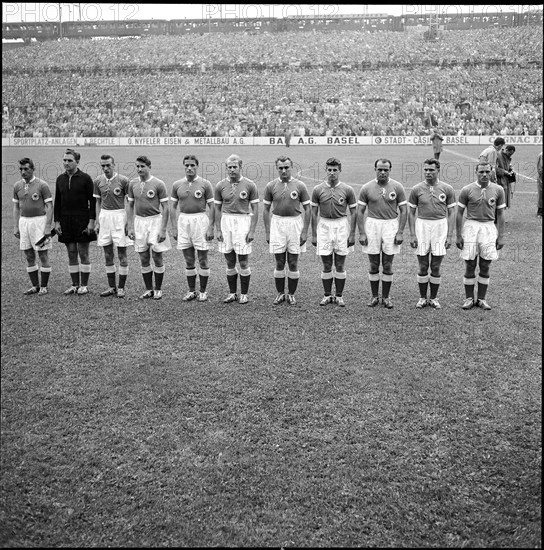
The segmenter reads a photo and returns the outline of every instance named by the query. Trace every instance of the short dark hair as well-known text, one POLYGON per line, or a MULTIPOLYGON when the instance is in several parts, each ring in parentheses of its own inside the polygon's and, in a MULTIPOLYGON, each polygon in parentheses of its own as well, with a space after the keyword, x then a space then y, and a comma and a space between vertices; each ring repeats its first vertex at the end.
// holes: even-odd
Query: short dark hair
POLYGON ((141 155, 137 157, 136 161, 138 162, 138 161, 143 163, 147 165, 146 166, 150 167, 151 165, 151 161, 148 157, 144 155, 141 155))
POLYGON ((68 154, 73 156, 76 162, 79 162, 81 155, 73 149, 69 148, 67 148, 64 154, 68 154))
POLYGON ((292 159, 289 157, 285 155, 282 155, 278 157, 275 162, 275 163, 277 167, 278 162, 290 162, 291 166, 293 165, 292 159))
POLYGON ((29 158, 28 157, 24 157, 18 161, 20 166, 24 166, 24 165, 28 164, 33 171, 35 168, 33 161, 29 158))
POLYGON ((185 163, 185 161, 189 160, 193 160, 196 164, 198 167, 199 163, 198 159, 195 155, 191 154, 187 154, 183 159, 183 166, 185 163))
POLYGON ((494 146, 504 145, 505 143, 505 139, 501 137, 496 137, 493 143, 494 146))
POLYGON ((384 162, 389 163, 389 168, 392 169, 392 162, 388 159, 384 158, 380 158, 376 160, 374 166, 375 170, 377 168, 377 164, 380 162, 384 162))
POLYGON ((327 159, 325 163, 326 166, 338 166, 339 170, 341 170, 341 164, 340 160, 334 157, 330 157, 332 158, 327 159))
POLYGON ((100 158, 102 160, 106 160, 111 159, 113 165, 115 163, 114 158, 112 155, 106 154, 102 154, 100 158))
POLYGON ((506 150, 510 151, 515 152, 516 149, 514 145, 512 144, 508 144, 510 145, 506 145, 505 150, 506 150))
POLYGON ((437 159, 433 158, 430 158, 423 161, 424 166, 425 165, 429 165, 433 164, 436 165, 437 170, 441 169, 440 168, 440 163, 437 159))

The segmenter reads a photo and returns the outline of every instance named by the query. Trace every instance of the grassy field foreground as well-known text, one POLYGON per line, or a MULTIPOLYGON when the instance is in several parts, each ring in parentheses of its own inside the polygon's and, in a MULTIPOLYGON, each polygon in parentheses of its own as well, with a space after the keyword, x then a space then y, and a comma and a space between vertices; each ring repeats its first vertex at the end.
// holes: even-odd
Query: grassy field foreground
MULTIPOLYGON (((2 316, 0 540, 1 547, 124 546, 262 546, 541 547, 541 341, 542 227, 534 215, 536 195, 530 179, 518 184, 502 258, 492 264, 489 298, 493 311, 461 311, 463 263, 452 249, 443 265, 442 310, 417 310, 416 258, 407 244, 394 263, 393 310, 368 309, 367 260, 358 247, 347 259, 346 308, 317 306, 322 293, 319 264, 312 250, 302 258, 298 306, 273 306, 273 263, 267 251, 261 219, 251 263, 253 273, 248 306, 221 304, 226 291, 225 265, 216 250, 211 255, 210 303, 180 303, 186 284, 179 250, 167 253, 164 300, 140 303, 136 298, 143 287, 136 253, 131 252, 127 300, 99 298, 106 281, 101 250, 94 248, 89 296, 62 297, 69 282, 65 250, 55 241, 49 296, 21 296, 28 283, 23 259, 12 234, 10 161, 44 151, 12 150, 4 161, 2 196, 2 316)), ((301 171, 333 154, 341 157, 355 176, 357 163, 372 178, 371 161, 385 152, 374 150, 363 161, 360 149, 290 150, 306 157, 301 171)), ((401 147, 385 151, 399 169, 423 149, 401 147)), ((463 164, 459 153, 471 157, 478 152, 454 148, 443 155, 445 167, 463 164)), ((148 151, 162 170, 180 151, 148 151)), ((538 148, 519 148, 519 163, 531 163, 538 148)), ((200 152, 220 161, 232 152, 219 148, 200 152)), ((63 149, 46 150, 60 160, 63 149)), ((134 150, 118 152, 128 162, 134 150)), ((241 157, 260 154, 246 149, 241 157)))

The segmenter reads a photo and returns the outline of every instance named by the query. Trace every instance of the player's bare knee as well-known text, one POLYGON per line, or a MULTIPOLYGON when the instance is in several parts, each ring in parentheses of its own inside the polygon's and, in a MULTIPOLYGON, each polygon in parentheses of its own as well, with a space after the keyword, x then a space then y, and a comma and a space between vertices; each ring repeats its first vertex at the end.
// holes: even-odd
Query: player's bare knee
POLYGON ((35 263, 36 258, 34 249, 30 248, 32 249, 28 249, 24 250, 25 258, 29 266, 33 266, 35 263))
POLYGON ((489 277, 489 273, 491 264, 491 260, 486 260, 482 258, 480 258, 479 265, 479 274, 483 277, 489 277))
POLYGON ((49 259, 49 255, 47 250, 43 250, 45 251, 39 251, 38 253, 40 261, 42 267, 46 267, 46 268, 50 267, 49 259))
POLYGON ((464 277, 467 278, 474 278, 477 264, 477 259, 473 259, 475 260, 466 260, 465 263, 465 272, 464 277))

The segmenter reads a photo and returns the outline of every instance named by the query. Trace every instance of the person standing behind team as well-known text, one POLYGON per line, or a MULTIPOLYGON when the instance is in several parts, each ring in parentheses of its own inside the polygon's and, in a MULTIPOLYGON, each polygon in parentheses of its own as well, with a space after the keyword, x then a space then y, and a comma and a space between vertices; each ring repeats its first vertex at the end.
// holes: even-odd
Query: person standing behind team
POLYGON ((162 298, 162 284, 165 271, 163 252, 171 249, 170 239, 167 230, 169 212, 168 205, 168 196, 165 183, 161 180, 150 174, 151 162, 148 157, 142 155, 136 158, 136 167, 139 178, 129 182, 128 199, 129 203, 128 218, 128 237, 134 241, 135 250, 140 254, 141 270, 146 290, 139 299, 147 299, 151 298, 158 300, 162 298), (153 273, 155 277, 155 287, 153 290, 153 273), (150 264, 152 256, 154 267, 153 269, 150 264))
POLYGON ((355 194, 352 187, 340 181, 341 163, 337 158, 329 158, 326 162, 327 180, 319 184, 313 189, 311 201, 312 213, 312 243, 316 248, 316 254, 321 257, 323 268, 321 275, 324 292, 324 296, 320 302, 321 307, 333 302, 342 307, 346 306, 343 295, 346 279, 345 262, 349 247, 355 244, 356 202, 355 194), (335 296, 331 295, 333 279, 335 284, 335 296), (332 272, 333 262, 335 269, 334 276, 332 272), (348 208, 350 213, 350 221, 348 222, 348 208))
POLYGON ((410 233, 410 247, 417 249, 417 257, 419 268, 417 279, 420 293, 420 298, 415 307, 420 309, 428 305, 436 309, 441 308, 437 295, 441 279, 440 269, 442 261, 451 245, 455 223, 455 194, 452 186, 438 179, 440 167, 439 161, 433 158, 424 161, 423 166, 425 181, 418 183, 412 188, 408 201, 408 221, 410 233), (427 299, 428 286, 430 286, 430 298, 427 299), (431 272, 429 277, 429 266, 431 272))
POLYGON ((229 293, 223 303, 230 303, 238 300, 240 304, 248 303, 248 293, 251 271, 249 265, 249 255, 252 251, 252 244, 258 219, 259 200, 257 187, 253 181, 241 175, 242 159, 237 155, 230 155, 226 161, 226 165, 228 176, 217 183, 214 194, 215 208, 215 223, 217 231, 218 249, 224 254, 227 265, 227 279, 229 287, 229 293), (240 266, 240 296, 237 295, 237 282, 238 272, 236 268, 237 258, 240 266))
POLYGON ((379 305, 380 261, 382 265, 382 305, 389 309, 393 308, 393 303, 389 296, 393 277, 392 266, 395 254, 400 252, 407 215, 405 191, 403 186, 398 182, 389 178, 393 163, 388 159, 377 159, 375 163, 376 178, 363 185, 359 195, 357 220, 359 231, 359 241, 363 248, 363 252, 367 253, 370 262, 369 277, 372 295, 371 299, 367 305, 373 307, 379 305), (364 214, 368 206, 368 214, 365 223, 364 214))
POLYGON ((78 168, 80 154, 72 149, 67 149, 63 157, 65 172, 57 177, 54 205, 54 214, 55 226, 59 242, 65 243, 68 252, 69 270, 73 285, 65 291, 65 295, 77 294, 82 295, 88 294, 88 285, 91 269, 89 250, 90 242, 98 239, 94 230, 96 214, 96 200, 94 196, 94 186, 92 178, 78 168))
POLYGON ((485 162, 489 163, 492 169, 490 181, 496 183, 497 179, 496 168, 498 153, 502 148, 505 144, 505 140, 501 137, 496 137, 492 145, 490 145, 481 152, 479 156, 479 162, 485 162))
POLYGON ((433 147, 434 159, 438 160, 442 151, 443 136, 442 136, 437 128, 432 128, 431 131, 430 141, 431 141, 433 147))
POLYGON ((172 221, 174 239, 178 241, 177 248, 183 252, 186 265, 186 274, 189 290, 182 300, 186 302, 196 299, 200 302, 208 301, 207 285, 210 273, 208 265, 208 252, 214 237, 214 194, 212 184, 207 180, 197 175, 197 169, 199 162, 195 155, 186 155, 183 160, 186 177, 174 182, 171 195, 171 210, 170 217, 172 221), (197 271, 195 267, 196 260, 195 249, 198 256, 199 266, 200 291, 196 292, 196 281, 197 271))
POLYGON ((286 300, 285 291, 285 264, 288 264, 287 281, 288 289, 287 304, 296 305, 295 293, 298 285, 299 276, 298 265, 299 254, 306 251, 306 243, 311 214, 310 205, 310 199, 306 185, 302 182, 292 177, 292 160, 286 156, 279 156, 275 163, 280 176, 266 184, 263 202, 264 206, 263 218, 265 227, 266 239, 269 244, 269 251, 274 254, 276 263, 274 274, 276 289, 278 293, 273 303, 277 305, 286 300), (273 203, 273 209, 272 216, 270 212, 273 203))
POLYGON ((115 161, 111 155, 105 154, 101 156, 100 162, 103 173, 94 182, 94 195, 96 202, 97 222, 95 226, 95 230, 98 236, 96 245, 104 247, 106 271, 109 288, 100 294, 101 298, 115 295, 119 298, 125 298, 125 286, 128 274, 127 246, 134 244, 127 236, 127 215, 125 206, 129 182, 128 178, 115 172, 115 161), (117 246, 119 265, 119 285, 116 284, 116 271, 114 263, 114 245, 117 246))
POLYGON ((19 169, 22 179, 15 182, 13 190, 13 202, 14 234, 16 238, 20 239, 20 249, 24 252, 27 263, 27 272, 32 285, 23 295, 29 295, 33 294, 44 295, 48 293, 47 287, 51 269, 48 252, 52 247, 51 239, 46 239, 42 246, 36 246, 36 242, 51 234, 50 228, 52 223, 53 201, 50 189, 46 182, 34 176, 35 167, 33 161, 26 157, 19 160, 19 169), (41 271, 36 262, 36 251, 38 254, 41 266, 41 271))
POLYGON ((503 150, 498 153, 496 167, 497 183, 502 186, 505 193, 506 208, 504 212, 505 224, 507 221, 508 214, 507 213, 510 207, 513 194, 513 184, 516 180, 515 172, 513 171, 511 163, 512 157, 516 149, 514 145, 510 144, 505 146, 503 150))
POLYGON ((456 246, 461 250, 460 257, 465 260, 465 274, 463 280, 465 289, 466 299, 461 307, 466 310, 470 309, 476 305, 485 310, 491 310, 490 306, 485 299, 489 283, 489 272, 491 261, 498 259, 498 250, 503 249, 504 219, 504 209, 506 205, 503 187, 490 181, 492 170, 489 163, 479 163, 476 167, 477 181, 463 187, 459 195, 456 219, 456 227, 457 233, 456 246), (477 294, 477 299, 474 301, 475 273, 479 257, 479 270, 477 294), (463 215, 466 208, 466 222, 463 215))

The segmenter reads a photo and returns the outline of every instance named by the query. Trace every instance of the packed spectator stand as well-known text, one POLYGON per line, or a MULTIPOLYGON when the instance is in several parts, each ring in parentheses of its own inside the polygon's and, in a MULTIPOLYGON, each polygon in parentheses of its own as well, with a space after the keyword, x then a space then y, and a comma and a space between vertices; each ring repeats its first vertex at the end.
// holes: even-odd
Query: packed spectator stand
POLYGON ((237 136, 304 135, 427 135, 431 126, 439 126, 445 135, 540 135, 542 127, 542 56, 543 34, 541 25, 523 27, 444 31, 439 41, 425 41, 420 33, 400 32, 363 33, 358 31, 227 35, 222 33, 185 36, 156 36, 137 39, 47 41, 3 52, 3 134, 17 137, 168 136, 237 136))

